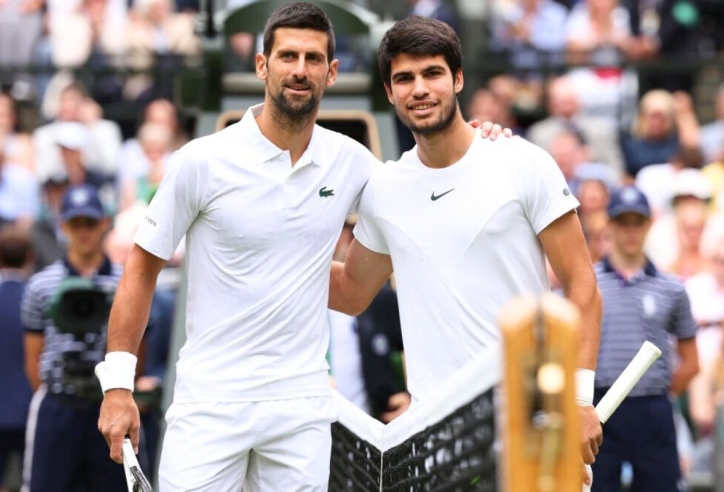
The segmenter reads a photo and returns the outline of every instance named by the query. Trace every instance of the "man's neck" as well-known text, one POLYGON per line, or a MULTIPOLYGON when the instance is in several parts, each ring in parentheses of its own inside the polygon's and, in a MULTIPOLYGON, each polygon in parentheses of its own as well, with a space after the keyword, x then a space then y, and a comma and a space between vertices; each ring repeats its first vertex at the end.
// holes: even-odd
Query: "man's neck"
POLYGON ((472 127, 465 122, 459 113, 451 125, 446 129, 440 132, 430 135, 413 134, 418 147, 417 152, 419 158, 427 167, 434 168, 444 168, 456 163, 467 153, 477 134, 477 130, 472 127))
POLYGON ((615 250, 611 254, 609 258, 611 264, 616 271, 621 274, 627 279, 630 279, 646 267, 648 260, 644 253, 642 252, 632 255, 626 255, 615 250))
POLYGON ((99 270, 105 261, 105 257, 102 252, 99 252, 88 255, 82 255, 69 249, 67 256, 67 262, 83 277, 91 277, 99 270))
POLYGON ((280 111, 266 98, 261 114, 255 119, 263 136, 280 149, 289 151, 292 165, 296 164, 306 150, 311 139, 318 110, 316 110, 307 117, 301 118, 291 118, 280 111))

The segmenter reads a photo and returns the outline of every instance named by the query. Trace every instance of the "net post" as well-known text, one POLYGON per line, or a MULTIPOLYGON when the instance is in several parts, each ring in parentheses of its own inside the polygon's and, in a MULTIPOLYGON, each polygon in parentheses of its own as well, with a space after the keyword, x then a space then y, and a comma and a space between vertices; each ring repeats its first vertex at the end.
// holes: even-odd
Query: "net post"
POLYGON ((539 298, 523 297, 516 299, 504 308, 499 319, 504 342, 505 369, 503 379, 505 410, 502 490, 506 492, 581 492, 582 461, 579 446, 580 429, 578 408, 575 402, 575 388, 574 377, 577 361, 580 316, 576 307, 568 301, 548 292, 539 298))

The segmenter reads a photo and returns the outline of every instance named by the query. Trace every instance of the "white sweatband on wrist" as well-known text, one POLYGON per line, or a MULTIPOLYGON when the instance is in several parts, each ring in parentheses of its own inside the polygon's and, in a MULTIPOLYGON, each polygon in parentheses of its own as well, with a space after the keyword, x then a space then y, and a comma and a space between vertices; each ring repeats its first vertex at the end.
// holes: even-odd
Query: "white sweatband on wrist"
POLYGON ((577 406, 590 406, 593 404, 595 372, 589 369, 579 369, 581 368, 575 370, 576 400, 577 406))
POLYGON ((103 377, 99 378, 103 392, 113 389, 126 389, 130 391, 134 389, 135 372, 137 361, 137 357, 128 352, 116 351, 118 352, 111 352, 106 354, 105 359, 103 377))

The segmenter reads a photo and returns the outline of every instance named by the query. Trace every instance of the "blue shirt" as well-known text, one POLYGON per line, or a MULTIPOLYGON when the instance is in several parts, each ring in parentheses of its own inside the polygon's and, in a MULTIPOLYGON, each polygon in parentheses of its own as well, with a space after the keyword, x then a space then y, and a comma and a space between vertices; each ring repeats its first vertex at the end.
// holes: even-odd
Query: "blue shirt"
POLYGON ((695 337, 697 328, 691 312, 689 299, 682 282, 675 276, 658 271, 650 261, 640 273, 627 280, 615 270, 607 258, 595 265, 596 276, 603 300, 603 312, 600 347, 595 380, 595 388, 609 388, 637 353, 644 341, 649 341, 662 350, 662 355, 642 378, 632 391, 629 396, 668 395, 676 359, 672 349, 671 336, 683 341, 695 337))
POLYGON ((20 277, 14 278, 6 269, 4 279, 0 284, 0 403, 0 430, 21 429, 25 428, 32 391, 25 373, 25 364, 23 340, 23 330, 20 315, 20 305, 24 282, 20 277))
POLYGON ((27 215, 34 218, 38 211, 40 202, 39 185, 37 180, 31 172, 21 166, 10 164, 4 164, 0 166, 0 218, 9 221, 15 221, 19 216, 27 215))

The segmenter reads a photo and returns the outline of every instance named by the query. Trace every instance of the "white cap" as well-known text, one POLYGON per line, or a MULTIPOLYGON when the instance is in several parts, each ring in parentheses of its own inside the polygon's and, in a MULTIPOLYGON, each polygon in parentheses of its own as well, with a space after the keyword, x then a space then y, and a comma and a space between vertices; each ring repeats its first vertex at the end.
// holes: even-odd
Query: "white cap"
POLYGON ((712 189, 710 184, 701 171, 697 169, 688 168, 680 170, 676 175, 674 185, 673 197, 691 196, 703 200, 708 200, 712 198, 712 189))
POLYGON ((63 122, 58 124, 56 131, 56 136, 55 140, 58 145, 73 150, 81 150, 87 146, 89 139, 89 132, 86 126, 80 123, 74 122, 63 122))

